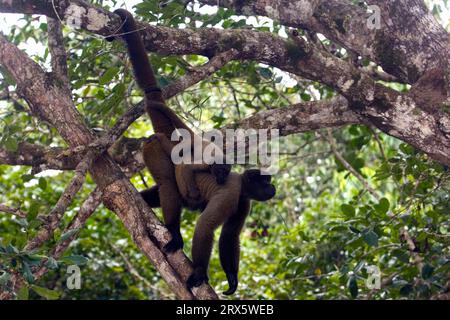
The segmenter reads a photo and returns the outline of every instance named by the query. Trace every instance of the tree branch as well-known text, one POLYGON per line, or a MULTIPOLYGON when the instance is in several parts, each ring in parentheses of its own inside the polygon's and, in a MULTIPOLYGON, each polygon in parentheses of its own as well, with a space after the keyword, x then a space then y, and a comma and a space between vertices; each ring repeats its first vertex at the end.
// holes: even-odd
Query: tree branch
POLYGON ((14 208, 1 204, 0 205, 0 212, 4 212, 18 217, 21 218, 26 218, 27 216, 26 212, 21 211, 20 208, 14 208))
POLYGON ((74 177, 66 188, 53 209, 51 211, 45 218, 45 222, 44 226, 33 239, 30 240, 25 247, 25 250, 31 251, 39 247, 52 236, 54 231, 59 225, 64 213, 67 209, 75 195, 81 188, 88 170, 96 155, 94 152, 89 152, 81 162, 77 166, 74 177))
POLYGON ((48 35, 48 45, 51 56, 51 60, 52 70, 57 79, 61 81, 67 90, 70 93, 70 85, 68 73, 67 62, 67 55, 64 44, 64 39, 62 31, 62 26, 59 20, 47 17, 48 35))
POLYGON ((369 2, 370 5, 378 5, 382 16, 380 28, 369 29, 368 24, 369 18, 373 13, 367 11, 364 5, 358 6, 347 0, 318 0, 313 1, 293 0, 287 2, 283 0, 271 0, 269 6, 267 0, 255 0, 243 2, 238 0, 199 0, 203 3, 233 9, 239 14, 250 16, 255 15, 266 16, 286 26, 304 29, 325 35, 329 39, 349 50, 378 64, 386 71, 407 83, 413 84, 428 70, 435 68, 447 60, 447 56, 450 46, 450 37, 444 29, 434 18, 422 0, 397 0, 393 1, 377 0, 369 2), (417 43, 427 43, 427 46, 418 46, 417 43))
MULTIPOLYGON (((103 201, 106 207, 117 213, 137 245, 155 266, 177 297, 184 299, 192 299, 194 296, 199 299, 216 299, 217 296, 210 286, 206 284, 193 291, 194 295, 185 287, 186 273, 192 273, 192 268, 189 261, 185 255, 181 253, 180 259, 172 259, 172 256, 165 257, 159 248, 166 244, 170 238, 170 234, 154 215, 140 195, 120 169, 107 154, 103 154, 94 161, 89 172, 103 194, 103 201), (160 224, 146 224, 147 219, 151 216, 160 224)), ((23 52, 0 35, 0 62, 10 73, 14 78, 21 95, 28 101, 33 113, 53 125, 71 148, 91 144, 94 140, 94 136, 85 125, 81 116, 73 104, 69 96, 58 86, 52 83, 45 72, 23 52)))
MULTIPOLYGON (((350 106, 356 112, 367 119, 382 131, 406 142, 428 154, 432 158, 444 164, 450 165, 450 117, 445 113, 437 110, 431 114, 422 110, 413 98, 378 84, 364 72, 299 37, 288 41, 272 34, 247 30, 202 29, 198 30, 175 29, 139 24, 145 31, 144 39, 149 50, 165 54, 199 54, 210 56, 238 47, 239 51, 238 59, 255 60, 330 86, 350 101, 350 106)), ((67 3, 63 1, 56 2, 55 8, 46 1, 37 1, 29 11, 55 16, 55 11, 61 19, 69 23, 104 36, 115 34, 120 27, 120 21, 115 15, 78 0, 67 3)), ((4 11, 18 10, 11 6, 3 6, 4 11)))

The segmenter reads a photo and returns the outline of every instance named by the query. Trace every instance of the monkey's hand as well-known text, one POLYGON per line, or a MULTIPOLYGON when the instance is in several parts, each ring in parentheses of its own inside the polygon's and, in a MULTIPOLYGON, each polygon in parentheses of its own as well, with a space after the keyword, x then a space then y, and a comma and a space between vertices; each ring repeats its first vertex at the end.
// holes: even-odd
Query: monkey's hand
POLYGON ((199 267, 195 268, 192 274, 190 276, 187 281, 187 285, 189 289, 194 288, 192 287, 197 287, 203 284, 204 283, 208 283, 209 280, 206 271, 202 268, 197 268, 199 267))
POLYGON ((227 291, 223 292, 224 295, 231 295, 236 291, 238 284, 238 279, 237 274, 231 273, 227 273, 226 275, 228 280, 229 288, 227 291))

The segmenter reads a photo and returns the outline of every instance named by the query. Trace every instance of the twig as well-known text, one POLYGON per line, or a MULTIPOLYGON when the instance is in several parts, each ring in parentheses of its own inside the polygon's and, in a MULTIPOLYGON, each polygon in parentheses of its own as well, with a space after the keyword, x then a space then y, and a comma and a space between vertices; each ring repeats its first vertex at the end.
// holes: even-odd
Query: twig
MULTIPOLYGON (((88 218, 94 213, 97 208, 101 203, 101 199, 102 193, 97 187, 88 197, 83 203, 77 213, 73 218, 67 227, 64 229, 63 234, 69 232, 73 230, 80 230, 85 224, 88 218)), ((59 242, 56 247, 51 250, 49 256, 55 259, 59 259, 64 251, 68 248, 71 242, 78 236, 78 232, 76 232, 63 242, 59 242)), ((41 277, 47 272, 47 268, 44 261, 34 275, 35 279, 39 279, 41 277)))
POLYGON ((1 204, 0 205, 0 212, 4 212, 22 218, 26 218, 28 214, 22 211, 18 208, 14 208, 1 204))
POLYGON ((329 142, 332 149, 332 151, 336 157, 348 171, 358 179, 364 187, 371 195, 379 201, 380 197, 374 189, 370 187, 370 186, 367 182, 346 160, 337 149, 336 143, 332 135, 332 131, 329 129, 327 129, 327 139, 329 142))
POLYGON ((416 251, 416 246, 407 229, 402 227, 401 231, 401 235, 404 239, 408 247, 410 254, 413 258, 414 262, 418 268, 421 273, 423 266, 423 259, 416 251))
POLYGON ((126 267, 129 272, 137 281, 142 282, 146 286, 152 290, 155 296, 154 298, 157 299, 159 298, 160 289, 158 288, 154 285, 146 278, 141 275, 131 262, 130 260, 118 247, 111 243, 109 243, 109 244, 113 251, 117 253, 121 258, 124 262, 126 267))
POLYGON ((59 199, 55 206, 45 219, 46 221, 43 227, 34 238, 29 241, 25 247, 25 250, 32 250, 40 246, 51 237, 54 231, 58 226, 68 206, 72 203, 72 199, 81 188, 88 170, 92 162, 97 155, 95 152, 90 151, 85 157, 77 166, 75 170, 75 175, 59 199))

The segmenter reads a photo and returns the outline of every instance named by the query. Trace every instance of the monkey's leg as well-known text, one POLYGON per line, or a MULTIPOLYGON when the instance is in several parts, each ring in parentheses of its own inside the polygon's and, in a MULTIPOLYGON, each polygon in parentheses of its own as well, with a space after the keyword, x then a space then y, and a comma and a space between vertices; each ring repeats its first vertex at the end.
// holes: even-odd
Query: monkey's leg
POLYGON ((152 208, 157 208, 161 206, 159 194, 159 186, 155 185, 146 190, 140 192, 141 195, 149 206, 152 208))
POLYGON ((182 206, 181 197, 178 192, 176 184, 172 183, 165 182, 159 185, 159 194, 161 202, 161 206, 163 214, 165 224, 172 236, 172 239, 164 246, 163 250, 167 253, 171 253, 183 248, 184 245, 180 229, 181 212, 182 206))
POLYGON ((231 295, 236 291, 238 284, 238 277, 240 249, 240 234, 243 228, 247 216, 250 210, 250 201, 247 199, 241 199, 239 205, 237 213, 229 218, 223 225, 219 242, 219 254, 222 267, 226 274, 229 286, 229 289, 222 294, 231 295))
POLYGON ((207 274, 209 262, 213 245, 214 235, 215 229, 219 226, 233 213, 234 209, 226 195, 222 194, 217 194, 210 199, 205 209, 201 214, 196 225, 192 245, 192 255, 194 271, 188 279, 187 284, 189 288, 200 286, 203 282, 208 282, 208 278, 207 274))
POLYGON ((183 246, 183 242, 180 230, 180 224, 182 204, 182 200, 176 183, 174 166, 170 158, 166 154, 161 145, 157 137, 152 136, 144 146, 143 153, 144 157, 144 161, 146 165, 158 186, 159 190, 159 197, 165 224, 172 236, 172 238, 167 245, 165 245, 163 249, 166 253, 170 253, 182 248, 183 246))

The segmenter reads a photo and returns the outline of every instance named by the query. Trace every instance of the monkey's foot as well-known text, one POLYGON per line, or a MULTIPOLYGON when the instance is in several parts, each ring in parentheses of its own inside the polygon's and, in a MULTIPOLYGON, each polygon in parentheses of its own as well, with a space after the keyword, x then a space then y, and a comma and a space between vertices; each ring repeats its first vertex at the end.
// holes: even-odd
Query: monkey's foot
POLYGON ((190 276, 187 281, 187 284, 188 288, 198 287, 204 283, 208 283, 208 279, 209 280, 205 271, 201 268, 196 268, 192 274, 190 276))
POLYGON ((184 244, 182 238, 174 237, 163 247, 163 251, 167 254, 173 253, 183 248, 184 244))
POLYGON ((224 295, 232 295, 236 290, 238 286, 238 279, 237 274, 235 274, 227 273, 226 275, 228 280, 229 288, 227 291, 223 292, 224 295))

